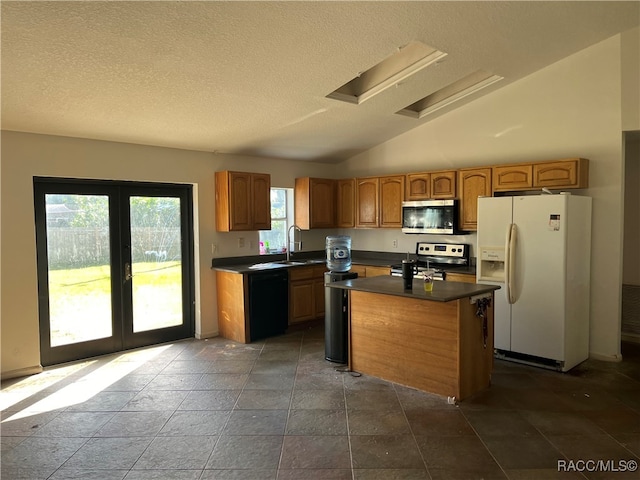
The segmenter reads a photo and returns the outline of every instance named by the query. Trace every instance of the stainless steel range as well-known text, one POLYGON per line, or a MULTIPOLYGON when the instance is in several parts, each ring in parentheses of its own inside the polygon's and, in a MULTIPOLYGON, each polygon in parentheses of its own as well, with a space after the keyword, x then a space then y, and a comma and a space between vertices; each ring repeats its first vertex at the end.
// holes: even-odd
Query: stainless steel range
MULTIPOLYGON (((447 244, 423 242, 418 242, 416 246, 416 270, 414 273, 414 278, 424 278, 424 270, 430 268, 436 270, 435 279, 440 280, 445 280, 446 276, 445 268, 454 266, 459 267, 467 267, 470 263, 470 250, 468 244, 447 244)), ((391 276, 402 276, 402 265, 398 264, 391 267, 391 276)))

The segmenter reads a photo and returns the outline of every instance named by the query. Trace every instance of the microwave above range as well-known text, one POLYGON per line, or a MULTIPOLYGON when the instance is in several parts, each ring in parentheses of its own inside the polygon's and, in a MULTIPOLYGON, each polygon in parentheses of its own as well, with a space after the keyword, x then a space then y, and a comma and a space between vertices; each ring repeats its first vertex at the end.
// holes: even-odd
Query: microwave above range
POLYGON ((458 230, 458 199, 448 199, 444 200, 406 201, 402 203, 402 232, 413 234, 444 234, 449 235, 466 233, 458 230))

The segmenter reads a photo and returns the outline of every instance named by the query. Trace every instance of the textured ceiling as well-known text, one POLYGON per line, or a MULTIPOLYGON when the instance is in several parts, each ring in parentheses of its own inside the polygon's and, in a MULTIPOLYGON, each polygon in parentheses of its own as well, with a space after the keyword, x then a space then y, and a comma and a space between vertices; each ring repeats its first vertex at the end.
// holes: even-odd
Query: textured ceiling
POLYGON ((589 46, 640 24, 640 2, 457 2, 31 2, 1 2, 2 129, 208 151, 331 162, 341 160, 380 143, 589 46), (419 41, 447 53, 445 58, 361 104, 356 105, 325 98, 331 92, 412 41, 419 41), (479 69, 505 77, 502 81, 420 120, 394 113, 479 69))

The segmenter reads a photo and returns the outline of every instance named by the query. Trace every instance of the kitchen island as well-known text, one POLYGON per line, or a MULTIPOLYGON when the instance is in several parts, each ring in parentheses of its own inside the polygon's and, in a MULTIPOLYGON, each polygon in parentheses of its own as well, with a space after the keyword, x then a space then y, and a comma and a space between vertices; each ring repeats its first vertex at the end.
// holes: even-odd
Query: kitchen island
POLYGON ((349 366, 351 370, 425 391, 459 399, 464 399, 489 386, 493 363, 493 293, 497 286, 456 282, 435 282, 432 292, 425 292, 422 280, 415 279, 411 290, 404 290, 401 277, 382 276, 332 282, 328 287, 349 290, 349 366), (477 316, 479 302, 486 298, 491 300, 481 316, 477 316))

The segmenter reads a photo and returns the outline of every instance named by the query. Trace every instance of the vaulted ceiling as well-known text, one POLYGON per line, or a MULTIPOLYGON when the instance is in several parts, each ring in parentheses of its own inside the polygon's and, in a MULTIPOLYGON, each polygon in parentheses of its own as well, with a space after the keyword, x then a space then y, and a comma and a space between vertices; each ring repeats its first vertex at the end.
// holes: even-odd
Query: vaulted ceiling
MULTIPOLYGON (((620 32, 640 25, 640 2, 549 1, 545 2, 380 1, 376 2, 172 2, 31 2, 1 2, 2 129, 226 153, 333 162, 344 159, 422 124, 620 32), (392 76, 379 92, 359 104, 327 97, 353 79, 362 84, 374 77, 390 77, 380 66, 395 62, 391 56, 415 44, 443 53, 412 74, 392 76), (435 98, 447 98, 456 81, 484 74, 504 78, 474 93, 457 95, 460 99, 419 118, 396 113, 414 104, 419 110, 435 98)), ((401 67, 416 63, 410 56, 401 67)))

